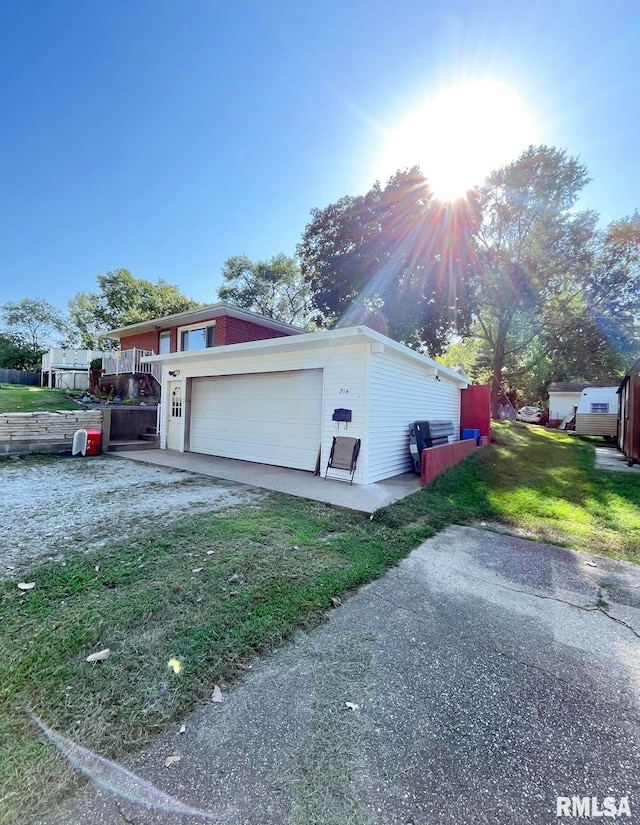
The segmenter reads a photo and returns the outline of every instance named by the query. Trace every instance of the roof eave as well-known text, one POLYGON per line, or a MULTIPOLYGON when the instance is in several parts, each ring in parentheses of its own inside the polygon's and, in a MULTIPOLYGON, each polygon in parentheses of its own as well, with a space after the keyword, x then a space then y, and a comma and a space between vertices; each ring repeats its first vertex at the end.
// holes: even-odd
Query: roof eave
POLYGON ((217 303, 171 315, 144 321, 100 333, 100 337, 112 340, 119 340, 123 337, 140 333, 166 329, 183 324, 195 323, 223 316, 234 317, 243 320, 259 323, 267 328, 288 332, 290 335, 303 334, 307 331, 294 326, 251 311, 229 305, 224 302, 217 303))
POLYGON ((471 384, 470 379, 407 347, 365 326, 359 326, 314 333, 304 333, 300 335, 221 346, 189 352, 178 352, 161 355, 147 356, 142 359, 145 363, 171 363, 182 360, 197 360, 203 358, 221 357, 237 355, 257 350, 284 351, 288 349, 301 349, 317 346, 320 342, 332 343, 347 342, 351 340, 355 343, 376 342, 406 358, 433 369, 435 375, 442 375, 465 387, 471 384))

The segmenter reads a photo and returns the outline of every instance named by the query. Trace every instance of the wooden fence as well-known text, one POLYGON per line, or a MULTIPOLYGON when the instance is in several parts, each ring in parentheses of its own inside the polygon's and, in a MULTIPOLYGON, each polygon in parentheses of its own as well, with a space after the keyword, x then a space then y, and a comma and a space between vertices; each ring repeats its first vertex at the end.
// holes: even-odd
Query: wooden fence
POLYGON ((6 369, 2 368, 0 371, 0 383, 27 385, 30 386, 40 386, 41 380, 41 373, 12 369, 6 369))

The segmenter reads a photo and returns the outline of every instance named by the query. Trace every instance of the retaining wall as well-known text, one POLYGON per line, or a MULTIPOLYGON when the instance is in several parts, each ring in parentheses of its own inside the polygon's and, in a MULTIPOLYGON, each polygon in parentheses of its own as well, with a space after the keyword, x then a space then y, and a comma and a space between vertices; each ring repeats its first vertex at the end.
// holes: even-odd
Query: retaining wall
POLYGON ((80 429, 96 429, 102 431, 102 410, 84 411, 72 411, 17 413, 0 413, 0 455, 42 453, 55 453, 71 449, 74 432, 80 429))
POLYGON ((462 461, 474 452, 477 448, 475 439, 469 439, 424 449, 421 456, 422 462, 421 485, 425 486, 431 483, 435 478, 462 461))
POLYGON ((103 449, 107 450, 109 441, 124 441, 140 439, 142 435, 151 430, 155 431, 157 424, 157 406, 148 405, 143 407, 127 405, 114 405, 103 409, 103 449))

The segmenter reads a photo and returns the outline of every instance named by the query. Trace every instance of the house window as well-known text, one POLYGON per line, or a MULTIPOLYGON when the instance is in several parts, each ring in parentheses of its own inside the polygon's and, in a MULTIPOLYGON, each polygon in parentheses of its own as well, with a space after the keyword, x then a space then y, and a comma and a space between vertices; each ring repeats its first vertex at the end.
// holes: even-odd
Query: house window
POLYGON ((170 331, 165 331, 160 333, 159 338, 159 354, 166 354, 170 353, 170 345, 171 335, 170 331))
POLYGON ((209 326, 192 327, 180 330, 180 351, 193 351, 213 347, 215 344, 215 325, 207 325, 209 326))
POLYGON ((182 418, 182 390, 179 386, 174 388, 171 394, 171 406, 170 413, 172 418, 182 418))
POLYGON ((591 413, 604 414, 609 414, 609 403, 591 403, 591 413))

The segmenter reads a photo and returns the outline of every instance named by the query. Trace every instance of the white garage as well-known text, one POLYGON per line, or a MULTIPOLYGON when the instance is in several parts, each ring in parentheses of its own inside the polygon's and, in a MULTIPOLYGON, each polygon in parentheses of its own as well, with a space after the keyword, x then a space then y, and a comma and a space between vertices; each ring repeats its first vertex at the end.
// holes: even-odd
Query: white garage
POLYGON ((311 471, 315 469, 321 442, 323 373, 321 369, 196 378, 192 382, 189 451, 311 471))
POLYGON ((361 439, 361 446, 353 483, 366 485, 413 469, 409 448, 409 426, 417 420, 445 420, 453 422, 455 432, 460 433, 460 391, 469 384, 467 378, 367 327, 353 327, 146 357, 144 361, 162 365, 162 404, 160 415, 160 447, 311 471, 316 469, 319 454, 321 472, 325 470, 335 435, 361 439))

